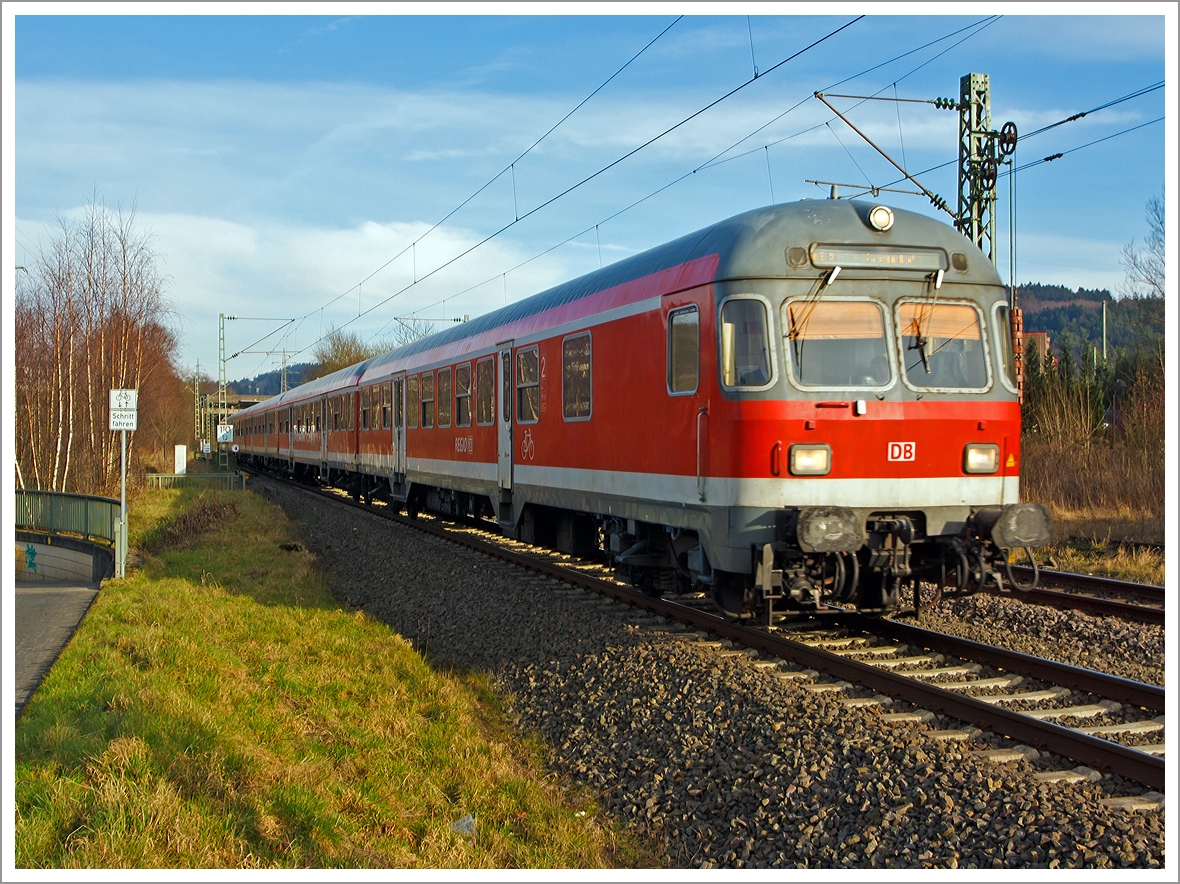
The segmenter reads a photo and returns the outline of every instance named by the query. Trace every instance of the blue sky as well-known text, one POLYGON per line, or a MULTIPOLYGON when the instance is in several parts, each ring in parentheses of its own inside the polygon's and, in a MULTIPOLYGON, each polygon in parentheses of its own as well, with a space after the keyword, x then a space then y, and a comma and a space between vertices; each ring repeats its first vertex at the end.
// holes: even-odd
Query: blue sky
MULTIPOLYGON (((1026 6, 864 6, 867 17, 766 75, 663 138, 414 286, 413 281, 734 88, 855 18, 855 6, 818 16, 760 14, 785 7, 750 6, 750 15, 688 16, 678 22, 531 152, 401 258, 386 263, 499 172, 676 19, 676 5, 647 7, 661 15, 439 16, 380 15, 388 6, 324 7, 325 16, 36 15, 47 8, 5 4, 6 28, 15 5, 15 65, 4 72, 16 98, 5 122, 14 125, 15 224, 5 223, 6 246, 18 265, 30 263, 57 216, 72 216, 94 191, 109 205, 134 206, 144 227, 153 232, 179 323, 182 365, 215 368, 218 313, 299 318, 286 337, 269 342, 301 362, 320 333, 337 324, 380 338, 394 317, 474 315, 734 214, 770 203, 826 196, 808 178, 884 185, 898 178, 889 165, 810 95, 816 90, 925 99, 957 95, 960 75, 973 71, 991 74, 993 125, 1012 119, 1024 133, 1161 82, 1176 69, 1165 53, 1165 33, 1175 33, 1175 5, 1101 7, 1150 15, 1026 16, 1026 6), (682 180, 620 215, 615 213, 684 176, 682 180), (583 236, 519 266, 586 229, 583 236)), ((1164 188, 1175 121, 1156 123, 1021 172, 1017 177, 1018 280, 1116 289, 1123 278, 1119 249, 1145 235, 1144 203, 1164 188)), ((920 171, 955 159, 956 114, 927 105, 841 100, 836 105, 906 167, 920 171)), ((1031 138, 1017 149, 1018 166, 1158 119, 1176 101, 1160 89, 1031 138)), ((226 371, 233 379, 277 367, 279 357, 248 353, 233 360, 226 371)), ((230 323, 226 350, 235 353, 278 323, 230 323)), ((919 179, 955 205, 954 163, 919 179)), ((1007 182, 1000 185, 1000 270, 1007 278, 1007 182)), ((939 216, 924 198, 891 193, 880 201, 939 216)))

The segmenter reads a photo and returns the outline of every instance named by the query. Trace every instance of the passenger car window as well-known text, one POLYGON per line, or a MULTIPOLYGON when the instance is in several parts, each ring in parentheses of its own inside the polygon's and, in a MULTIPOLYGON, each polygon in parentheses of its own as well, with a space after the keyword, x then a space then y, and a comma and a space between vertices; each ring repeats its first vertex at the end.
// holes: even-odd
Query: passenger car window
POLYGON ((788 303, 784 309, 785 334, 793 379, 800 385, 827 387, 880 387, 891 382, 883 309, 880 304, 870 301, 823 300, 800 300, 788 303))
POLYGON ((591 415, 592 375, 591 369, 592 349, 591 335, 587 333, 565 339, 562 345, 562 367, 563 417, 570 420, 589 419, 591 415))
POLYGON ((414 376, 407 379, 407 404, 406 409, 409 428, 418 428, 419 403, 419 380, 418 376, 414 376))
POLYGON ((457 366, 455 370, 456 426, 467 427, 471 425, 471 367, 469 363, 457 366))
POLYGON ((421 427, 426 428, 434 427, 434 378, 432 373, 422 374, 420 391, 421 401, 421 427))
POLYGON ((667 351, 667 378, 668 388, 671 393, 691 393, 696 391, 699 383, 699 310, 695 307, 673 312, 669 316, 667 351))
POLYGON ((437 389, 438 393, 437 406, 439 427, 447 427, 451 426, 452 406, 451 396, 452 392, 452 373, 450 368, 439 370, 437 389))
POLYGON ((386 383, 381 386, 382 395, 381 422, 382 429, 390 429, 391 383, 386 383))
POLYGON ((491 425, 494 421, 494 362, 491 357, 478 362, 476 368, 475 388, 476 406, 476 420, 479 425, 491 425))
POLYGON ((898 305, 898 326, 901 337, 901 354, 907 383, 918 388, 985 389, 988 384, 988 375, 979 312, 971 305, 923 301, 918 302, 904 302, 898 305))
POLYGON ((749 298, 728 300, 722 308, 721 320, 722 380, 726 387, 747 386, 765 386, 771 379, 769 346, 765 307, 761 301, 749 298))
POLYGON ((540 389, 538 348, 534 348, 518 351, 516 380, 517 386, 517 421, 523 423, 536 423, 539 419, 540 389))

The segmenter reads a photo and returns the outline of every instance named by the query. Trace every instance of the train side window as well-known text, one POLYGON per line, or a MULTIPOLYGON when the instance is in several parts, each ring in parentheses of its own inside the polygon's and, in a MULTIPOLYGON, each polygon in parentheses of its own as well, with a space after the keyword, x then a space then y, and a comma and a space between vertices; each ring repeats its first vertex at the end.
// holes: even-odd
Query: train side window
POLYGON ((368 430, 370 423, 370 388, 365 388, 361 393, 361 430, 368 430))
POLYGON ((995 319, 994 323, 998 355, 1001 362, 1001 377, 1012 392, 1017 392, 1016 366, 1014 356, 1014 344, 1015 336, 1013 326, 1013 314, 1007 304, 1001 302, 996 305, 994 313, 995 319))
POLYGON ((519 423, 536 423, 539 419, 540 391, 539 362, 538 347, 533 347, 526 350, 520 350, 517 354, 517 370, 516 374, 517 400, 516 416, 519 423))
MULTIPOLYGON (((502 383, 501 408, 502 420, 506 423, 511 422, 512 410, 512 403, 513 397, 512 393, 513 377, 510 363, 501 365, 502 383)), ((502 352, 501 357, 502 363, 504 358, 502 352)))
POLYGON ((391 383, 386 383, 381 386, 382 405, 381 410, 381 429, 390 429, 391 383))
POLYGON ((347 405, 347 429, 350 431, 355 430, 356 426, 357 397, 357 393, 351 393, 346 397, 347 405))
POLYGON ((823 299, 819 301, 803 299, 789 302, 783 308, 784 333, 792 382, 804 387, 838 388, 859 387, 882 388, 892 383, 883 310, 881 304, 868 300, 823 299))
POLYGON ((699 383, 699 313, 697 307, 692 307, 672 312, 669 316, 667 350, 667 381, 669 393, 674 395, 695 393, 699 383))
POLYGON ((426 428, 434 427, 434 378, 433 373, 426 373, 421 376, 420 394, 421 398, 421 427, 426 428))
POLYGON ((455 390, 456 426, 468 428, 471 424, 471 366, 469 362, 455 367, 455 390))
POLYGON ((746 297, 727 300, 721 308, 721 328, 722 382, 727 387, 763 387, 771 381, 771 360, 765 306, 760 299, 746 297))
POLYGON ((392 401, 393 423, 394 428, 399 429, 403 427, 403 401, 404 379, 399 379, 393 382, 392 389, 392 401))
POLYGON ((901 337, 900 352, 904 367, 904 379, 910 387, 920 389, 964 389, 985 390, 989 385, 989 373, 979 312, 973 304, 924 300, 899 303, 897 307, 897 331, 901 337))
POLYGON ((475 382, 476 412, 476 421, 479 426, 488 426, 494 423, 494 360, 490 357, 477 362, 475 382))
POLYGON ((592 343, 591 336, 589 332, 564 339, 562 343, 562 377, 563 417, 567 420, 589 420, 591 416, 592 386, 592 343))
POLYGON ((418 428, 419 403, 419 379, 417 375, 406 379, 407 390, 406 414, 409 428, 418 428))
POLYGON ((437 399, 438 427, 447 427, 451 426, 452 408, 452 370, 448 368, 438 370, 437 385, 437 399))

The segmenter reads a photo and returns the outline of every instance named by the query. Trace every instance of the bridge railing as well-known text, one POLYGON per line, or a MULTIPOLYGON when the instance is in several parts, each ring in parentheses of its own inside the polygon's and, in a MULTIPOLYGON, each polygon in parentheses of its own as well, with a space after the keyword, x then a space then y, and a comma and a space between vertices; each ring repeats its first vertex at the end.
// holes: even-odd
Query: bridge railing
POLYGON ((102 539, 115 544, 117 530, 120 520, 120 501, 110 498, 76 494, 39 491, 16 490, 16 528, 43 531, 55 534, 76 534, 88 539, 102 539))
POLYGON ((145 475, 150 487, 163 489, 189 487, 209 488, 232 491, 245 489, 245 477, 241 474, 234 472, 214 472, 207 473, 163 474, 157 473, 145 475))

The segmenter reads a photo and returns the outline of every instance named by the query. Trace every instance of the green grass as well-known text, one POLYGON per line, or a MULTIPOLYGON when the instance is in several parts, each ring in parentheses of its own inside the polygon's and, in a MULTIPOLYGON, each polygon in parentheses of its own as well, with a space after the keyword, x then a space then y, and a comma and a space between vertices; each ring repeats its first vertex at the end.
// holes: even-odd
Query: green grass
POLYGON ((16 732, 16 866, 23 867, 596 867, 653 863, 653 855, 601 820, 591 800, 559 789, 540 764, 541 747, 518 739, 505 724, 486 677, 435 672, 403 638, 362 614, 341 611, 309 551, 280 549, 298 539, 281 511, 251 494, 166 491, 139 495, 132 510, 131 544, 147 550, 144 569, 105 586, 79 630, 19 719, 16 732), (180 536, 167 525, 202 526, 202 519, 179 514, 232 499, 239 513, 197 535, 180 536), (450 824, 470 812, 478 829, 474 840, 452 833, 450 824))

